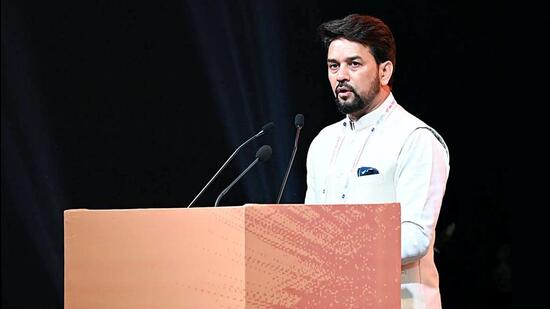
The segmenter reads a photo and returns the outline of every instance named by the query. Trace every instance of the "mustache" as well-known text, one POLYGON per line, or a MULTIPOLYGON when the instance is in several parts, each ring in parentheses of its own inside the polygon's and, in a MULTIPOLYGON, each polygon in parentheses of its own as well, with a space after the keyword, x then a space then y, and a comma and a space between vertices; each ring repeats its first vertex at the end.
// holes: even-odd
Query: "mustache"
POLYGON ((335 89, 335 93, 336 95, 343 90, 350 91, 354 93, 356 93, 356 92, 353 86, 350 84, 346 82, 338 82, 338 83, 335 89))

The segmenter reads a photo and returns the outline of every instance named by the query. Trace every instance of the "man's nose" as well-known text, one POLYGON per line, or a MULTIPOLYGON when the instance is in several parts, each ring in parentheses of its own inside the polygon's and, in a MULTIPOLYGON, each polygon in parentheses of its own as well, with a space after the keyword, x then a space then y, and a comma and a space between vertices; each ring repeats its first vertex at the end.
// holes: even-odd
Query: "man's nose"
POLYGON ((337 73, 337 81, 349 81, 349 72, 346 66, 341 66, 337 73))

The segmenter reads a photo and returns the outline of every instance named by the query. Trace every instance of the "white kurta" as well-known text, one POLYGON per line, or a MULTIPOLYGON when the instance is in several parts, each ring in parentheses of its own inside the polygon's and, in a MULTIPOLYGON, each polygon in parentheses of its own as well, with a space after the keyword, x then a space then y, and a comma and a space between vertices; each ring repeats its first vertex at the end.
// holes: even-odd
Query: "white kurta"
POLYGON ((355 123, 346 118, 323 129, 311 143, 307 158, 307 181, 306 204, 360 204, 398 202, 401 204, 401 252, 402 266, 401 289, 401 308, 441 308, 438 273, 433 259, 433 248, 435 237, 435 228, 439 214, 449 172, 449 155, 447 147, 439 134, 420 120, 409 113, 396 103, 391 93, 386 100, 377 109, 362 117, 355 123))

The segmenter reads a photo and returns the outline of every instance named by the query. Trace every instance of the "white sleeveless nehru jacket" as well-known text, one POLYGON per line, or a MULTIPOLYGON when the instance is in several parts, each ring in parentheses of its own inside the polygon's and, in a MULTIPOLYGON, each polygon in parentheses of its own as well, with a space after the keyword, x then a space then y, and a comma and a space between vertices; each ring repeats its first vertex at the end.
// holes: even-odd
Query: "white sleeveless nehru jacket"
POLYGON ((307 181, 306 204, 361 204, 399 202, 401 206, 401 252, 402 266, 401 289, 401 308, 441 308, 438 273, 434 263, 433 250, 435 235, 435 228, 439 214, 449 172, 449 153, 443 138, 433 129, 398 105, 391 93, 378 108, 354 122, 346 118, 323 129, 311 143, 307 158, 307 181))

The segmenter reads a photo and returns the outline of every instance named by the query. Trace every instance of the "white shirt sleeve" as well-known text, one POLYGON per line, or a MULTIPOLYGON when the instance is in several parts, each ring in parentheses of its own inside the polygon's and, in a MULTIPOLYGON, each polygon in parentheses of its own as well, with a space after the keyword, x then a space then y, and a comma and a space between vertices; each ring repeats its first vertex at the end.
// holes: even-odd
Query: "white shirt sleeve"
POLYGON ((398 157, 395 179, 397 201, 401 203, 401 259, 403 265, 422 258, 427 252, 434 237, 435 229, 441 206, 450 167, 448 152, 430 130, 426 128, 421 128, 416 130, 409 136, 398 157))
POLYGON ((317 142, 317 138, 315 138, 310 145, 307 156, 306 161, 307 177, 306 182, 307 180, 307 188, 305 196, 305 204, 315 204, 320 202, 316 200, 317 193, 316 195, 315 178, 315 173, 314 169, 315 156, 318 155, 315 149, 317 142))

